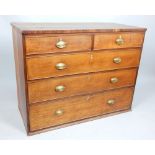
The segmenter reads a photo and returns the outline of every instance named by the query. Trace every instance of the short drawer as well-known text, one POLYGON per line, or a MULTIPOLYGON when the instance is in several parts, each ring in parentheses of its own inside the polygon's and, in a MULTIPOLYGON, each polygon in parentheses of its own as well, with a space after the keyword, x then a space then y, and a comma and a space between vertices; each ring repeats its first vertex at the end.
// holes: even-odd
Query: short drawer
POLYGON ((67 35, 49 36, 41 35, 39 36, 26 36, 25 39, 26 53, 27 55, 34 54, 54 53, 63 52, 80 51, 86 50, 90 50, 92 45, 91 40, 91 36, 89 35, 67 35))
POLYGON ((29 100, 30 104, 32 103, 45 101, 55 99, 66 97, 83 94, 92 93, 99 91, 129 86, 133 86, 135 83, 136 76, 137 72, 137 69, 125 69, 127 70, 122 70, 106 72, 102 72, 94 73, 83 75, 79 75, 71 76, 56 78, 41 80, 34 81, 30 82, 28 82, 28 88, 29 100))
POLYGON ((70 54, 53 55, 43 56, 39 56, 31 57, 26 59, 27 69, 27 79, 30 80, 45 78, 51 77, 55 77, 75 74, 92 72, 108 70, 118 69, 122 68, 135 67, 139 65, 140 55, 141 54, 140 49, 128 49, 124 50, 110 50, 99 52, 84 53, 70 54))
POLYGON ((78 54, 65 54, 57 55, 39 56, 27 58, 26 62, 27 64, 27 77, 29 80, 45 78, 51 77, 55 77, 59 76, 68 75, 85 72, 89 70, 89 64, 90 66, 89 60, 90 54, 86 53, 80 53, 78 54))
POLYGON ((137 47, 141 47, 143 43, 144 35, 144 33, 142 32, 137 33, 139 32, 132 32, 130 33, 110 33, 100 34, 96 34, 94 40, 94 50, 107 49, 124 48, 137 47))
POLYGON ((30 130, 31 131, 33 131, 49 127, 56 126, 63 124, 80 120, 87 118, 101 115, 117 111, 129 109, 131 106, 133 92, 133 88, 124 88, 122 89, 94 94, 92 95, 87 95, 79 97, 74 97, 66 99, 53 101, 50 102, 31 105, 29 109, 30 130))

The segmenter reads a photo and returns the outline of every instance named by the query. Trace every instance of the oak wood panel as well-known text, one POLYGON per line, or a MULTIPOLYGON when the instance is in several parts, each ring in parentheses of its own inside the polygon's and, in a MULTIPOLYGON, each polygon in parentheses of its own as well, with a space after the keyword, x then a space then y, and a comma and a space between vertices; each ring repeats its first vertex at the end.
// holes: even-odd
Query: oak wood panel
POLYGON ((28 132, 28 121, 27 116, 28 118, 27 110, 26 95, 26 91, 25 86, 26 88, 25 81, 25 69, 24 71, 25 66, 24 61, 25 63, 24 59, 23 46, 22 42, 23 40, 22 36, 17 30, 13 28, 12 30, 13 36, 14 55, 16 71, 16 76, 17 88, 18 104, 19 109, 25 126, 25 127, 28 132))
POLYGON ((114 112, 122 110, 129 109, 131 105, 133 92, 133 88, 126 88, 118 90, 117 90, 100 93, 78 97, 74 97, 66 99, 54 101, 49 102, 45 104, 44 103, 40 104, 31 105, 30 108, 30 116, 29 114, 30 120, 30 131, 33 131, 53 126, 61 125, 62 124, 72 122, 78 120, 95 116, 102 115, 107 113, 114 112), (56 116, 55 113, 56 110, 63 110, 64 114, 60 116, 56 116), (116 103, 112 105, 108 105, 107 102, 109 99, 113 99, 117 102, 116 103))
POLYGON ((104 115, 95 116, 87 118, 86 118, 79 120, 78 120, 64 124, 56 126, 49 127, 33 131, 29 131, 28 136, 32 136, 38 134, 42 134, 40 133, 51 131, 62 128, 67 127, 72 125, 76 125, 80 123, 85 123, 89 121, 94 121, 98 119, 106 118, 107 117, 116 115, 128 112, 132 112, 132 110, 130 106, 129 108, 124 110, 124 109, 119 111, 115 111, 110 113, 102 114, 104 115))
POLYGON ((61 76, 68 75, 83 73, 93 72, 100 71, 116 69, 132 67, 135 67, 139 65, 140 53, 141 49, 125 49, 121 50, 110 50, 98 52, 79 53, 69 54, 53 55, 39 56, 31 57, 27 58, 27 77, 29 80, 38 79, 44 78, 61 76), (55 65, 60 62, 65 63, 68 67, 63 70, 57 70, 55 66, 55 65), (116 57, 121 57, 122 61, 119 65, 113 62, 113 59, 116 57))
POLYGON ((91 40, 91 36, 89 35, 64 35, 60 34, 56 36, 46 36, 42 35, 38 36, 39 35, 33 36, 30 35, 25 37, 26 53, 27 55, 34 54, 38 54, 63 52, 77 51, 81 51, 90 50, 92 45, 90 44, 92 44, 91 40), (56 43, 61 39, 66 43, 66 47, 61 49, 57 47, 56 48, 56 43))
POLYGON ((128 32, 124 33, 108 33, 100 34, 96 34, 94 40, 94 50, 106 49, 123 48, 137 47, 141 47, 143 43, 144 35, 144 33, 142 32, 128 32), (120 36, 122 36, 123 41, 124 39, 124 44, 120 45, 116 44, 116 39, 120 36))
POLYGON ((121 24, 111 23, 90 23, 86 22, 88 23, 12 23, 12 26, 19 30, 22 33, 27 35, 30 34, 32 35, 37 34, 48 34, 71 33, 94 33, 109 32, 113 33, 118 32, 142 32, 146 31, 146 28, 131 26, 121 24))
POLYGON ((141 53, 141 49, 123 49, 121 50, 107 50, 103 52, 95 52, 92 54, 91 69, 93 71, 99 71, 108 70, 117 69, 133 67, 139 66, 139 64, 141 53), (121 58, 121 63, 119 63, 117 64, 113 62, 114 57, 115 58, 117 57, 121 58))
POLYGON ((132 99, 134 91, 133 92, 136 79, 135 77, 137 73, 146 28, 141 28, 119 24, 107 23, 12 23, 13 31, 14 51, 16 68, 17 88, 19 107, 28 134, 34 133, 46 130, 49 128, 53 129, 74 123, 79 122, 97 117, 106 116, 112 113, 129 110, 131 106, 132 99), (63 49, 57 49, 55 44, 60 37, 67 43, 67 47, 63 49), (56 85, 64 83, 66 87, 65 92, 57 93, 53 91, 56 85), (109 78, 114 74, 119 78, 119 82, 114 84, 109 84, 109 78), (63 70, 56 70, 55 65, 61 62, 66 64, 67 68, 63 70), (120 34, 125 41, 123 45, 116 45, 115 40, 120 34), (64 114, 61 116, 54 115, 55 111, 60 109, 64 110, 64 114), (111 105, 107 105, 107 99, 116 99, 116 104, 111 105), (116 57, 120 57, 122 60, 120 64, 115 64, 112 60, 116 57), (29 85, 29 93, 27 90, 29 85))
POLYGON ((127 70, 122 70, 107 72, 92 73, 92 74, 81 75, 71 76, 56 78, 42 80, 30 82, 28 82, 29 101, 30 105, 32 103, 44 101, 49 100, 76 95, 91 93, 93 93, 99 91, 117 88, 129 86, 133 86, 135 84, 135 80, 137 72, 137 69, 125 69, 127 70), (65 87, 65 90, 62 92, 56 92, 55 90, 56 86, 58 86, 61 85, 65 87), (114 77, 118 78, 118 82, 116 83, 111 83, 110 79, 112 78, 114 77))
POLYGON ((27 76, 29 80, 36 79, 38 79, 46 77, 53 77, 61 75, 70 75, 74 73, 76 73, 85 72, 89 67, 89 59, 90 55, 87 53, 81 53, 77 54, 68 54, 56 55, 50 56, 52 55, 36 57, 27 58, 27 66, 28 72, 27 76), (63 70, 57 70, 55 66, 58 62, 59 63, 61 62, 67 65, 67 68, 63 70), (82 63, 82 68, 81 66, 82 63))

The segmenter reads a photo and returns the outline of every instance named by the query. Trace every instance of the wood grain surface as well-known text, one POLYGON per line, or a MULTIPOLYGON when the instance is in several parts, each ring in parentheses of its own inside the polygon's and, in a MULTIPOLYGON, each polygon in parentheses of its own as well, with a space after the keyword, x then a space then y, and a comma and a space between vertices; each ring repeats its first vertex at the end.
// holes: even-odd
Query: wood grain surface
POLYGON ((140 55, 141 54, 140 49, 123 49, 119 50, 109 50, 97 52, 90 52, 70 54, 52 55, 39 56, 31 57, 27 58, 26 62, 27 64, 27 78, 30 80, 45 78, 52 77, 56 77, 60 76, 76 74, 83 73, 93 72, 109 70, 118 69, 124 68, 135 67, 139 65, 140 55), (55 65, 59 63, 65 63, 67 67, 65 69, 61 70, 56 69, 55 65), (123 61, 119 64, 113 63, 113 59, 119 56, 122 60, 123 61))
POLYGON ((92 93, 99 91, 123 87, 132 86, 135 84, 135 80, 137 73, 137 69, 128 69, 124 70, 121 70, 106 72, 93 73, 91 74, 81 75, 71 76, 56 78, 41 80, 30 82, 28 84, 29 102, 30 104, 54 99, 66 97, 83 94, 92 93), (54 89, 58 86, 64 86, 65 88, 63 92, 58 92, 54 89), (117 78, 119 82, 113 83, 111 83, 111 78, 113 78, 113 77, 117 78))
POLYGON ((62 52, 80 51, 83 51, 88 50, 88 52, 91 48, 92 43, 91 40, 91 36, 89 35, 60 35, 62 34, 55 36, 46 36, 42 35, 38 36, 27 36, 25 37, 26 53, 27 55, 34 54, 55 53, 62 52), (56 45, 58 41, 59 42, 60 39, 65 42, 66 46, 67 47, 62 48, 58 48, 56 45))
POLYGON ((128 109, 130 108, 132 99, 133 92, 133 88, 126 88, 118 90, 117 90, 101 93, 100 93, 78 97, 74 97, 66 99, 54 101, 49 102, 44 104, 44 103, 33 105, 30 106, 30 131, 33 131, 45 128, 52 126, 60 125, 66 123, 82 119, 91 117, 105 114, 111 112, 128 109), (59 116, 55 115, 56 110, 63 110, 64 114, 59 116), (111 105, 108 105, 107 102, 110 98, 115 100, 115 104, 111 105))
POLYGON ((134 31, 142 32, 146 31, 146 28, 139 27, 126 25, 113 23, 90 23, 86 22, 88 23, 12 23, 12 26, 17 29, 21 33, 25 35, 46 34, 51 34, 68 33, 94 33, 109 32, 113 33, 118 32, 136 32, 134 31))
POLYGON ((13 36, 14 55, 16 71, 16 76, 17 88, 18 104, 19 109, 22 116, 25 127, 28 132, 29 129, 28 110, 27 101, 26 86, 26 82, 25 65, 25 57, 23 51, 23 39, 21 34, 16 31, 17 30, 13 28, 12 30, 13 36))
POLYGON ((107 49, 123 48, 138 47, 142 47, 143 44, 144 34, 143 32, 127 32, 129 33, 125 32, 127 33, 110 33, 112 34, 107 33, 99 34, 95 35, 94 42, 94 50, 107 49), (121 45, 119 45, 116 43, 116 39, 120 37, 121 36, 124 41, 125 42, 121 45))
POLYGON ((109 115, 110 114, 126 111, 130 109, 131 107, 136 80, 146 28, 142 28, 120 24, 106 23, 13 23, 13 39, 16 71, 17 85, 18 103, 21 114, 28 134, 38 133, 52 128, 54 129, 87 120, 109 115), (57 44, 60 40, 64 41, 65 45, 63 48, 58 48, 57 44), (64 86, 64 91, 59 92, 54 90, 58 86, 64 86), (115 40, 119 38, 123 39, 122 45, 118 45, 115 40), (65 67, 64 69, 59 69, 55 66, 59 65, 63 63, 65 67), (119 82, 111 83, 111 78, 117 78, 119 82), (113 62, 116 58, 121 60, 120 63, 113 62), (115 104, 107 104, 110 99, 112 103, 115 104))

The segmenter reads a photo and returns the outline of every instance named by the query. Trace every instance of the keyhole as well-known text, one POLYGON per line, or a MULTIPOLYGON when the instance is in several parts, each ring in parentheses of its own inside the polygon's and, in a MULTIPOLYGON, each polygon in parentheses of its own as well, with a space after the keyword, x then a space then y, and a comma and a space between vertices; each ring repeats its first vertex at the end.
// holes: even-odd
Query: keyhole
POLYGON ((92 52, 90 55, 90 63, 94 62, 93 61, 93 57, 94 59, 92 52))
POLYGON ((90 96, 87 96, 86 100, 88 101, 90 98, 90 96))

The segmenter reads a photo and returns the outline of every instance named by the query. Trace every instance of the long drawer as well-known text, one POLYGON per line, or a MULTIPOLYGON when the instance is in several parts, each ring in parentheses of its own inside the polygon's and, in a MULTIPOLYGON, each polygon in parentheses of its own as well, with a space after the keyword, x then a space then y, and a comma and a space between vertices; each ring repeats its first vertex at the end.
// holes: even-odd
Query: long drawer
POLYGON ((89 35, 64 35, 60 34, 60 35, 53 36, 39 35, 32 35, 34 36, 29 35, 25 37, 26 54, 28 55, 35 54, 54 53, 64 52, 79 51, 90 50, 92 45, 91 36, 89 35))
POLYGON ((131 106, 133 92, 133 88, 124 88, 122 89, 94 94, 92 95, 87 95, 79 97, 74 97, 61 100, 52 101, 50 102, 31 105, 29 109, 30 129, 30 131, 33 131, 49 127, 60 125, 66 123, 72 122, 95 116, 97 116, 105 114, 122 110, 129 109, 131 106))
POLYGON ((118 69, 124 68, 135 67, 139 65, 140 55, 141 54, 140 49, 124 49, 122 50, 108 50, 100 52, 94 52, 84 53, 65 54, 57 55, 53 55, 39 56, 29 57, 26 59, 27 71, 27 79, 30 80, 45 78, 51 77, 55 77, 75 74, 92 72, 109 70, 118 69))
POLYGON ((123 48, 138 47, 142 47, 144 37, 144 33, 142 32, 131 32, 133 33, 125 32, 127 33, 123 32, 125 33, 106 33, 96 34, 94 38, 94 50, 107 49, 112 49, 123 48))
POLYGON ((102 72, 83 75, 70 76, 57 78, 39 80, 30 82, 28 82, 28 89, 29 103, 41 102, 43 101, 72 96, 77 95, 90 93, 105 90, 123 87, 129 86, 133 86, 135 83, 137 71, 137 69, 128 69, 124 70, 120 70, 107 72, 102 72))

